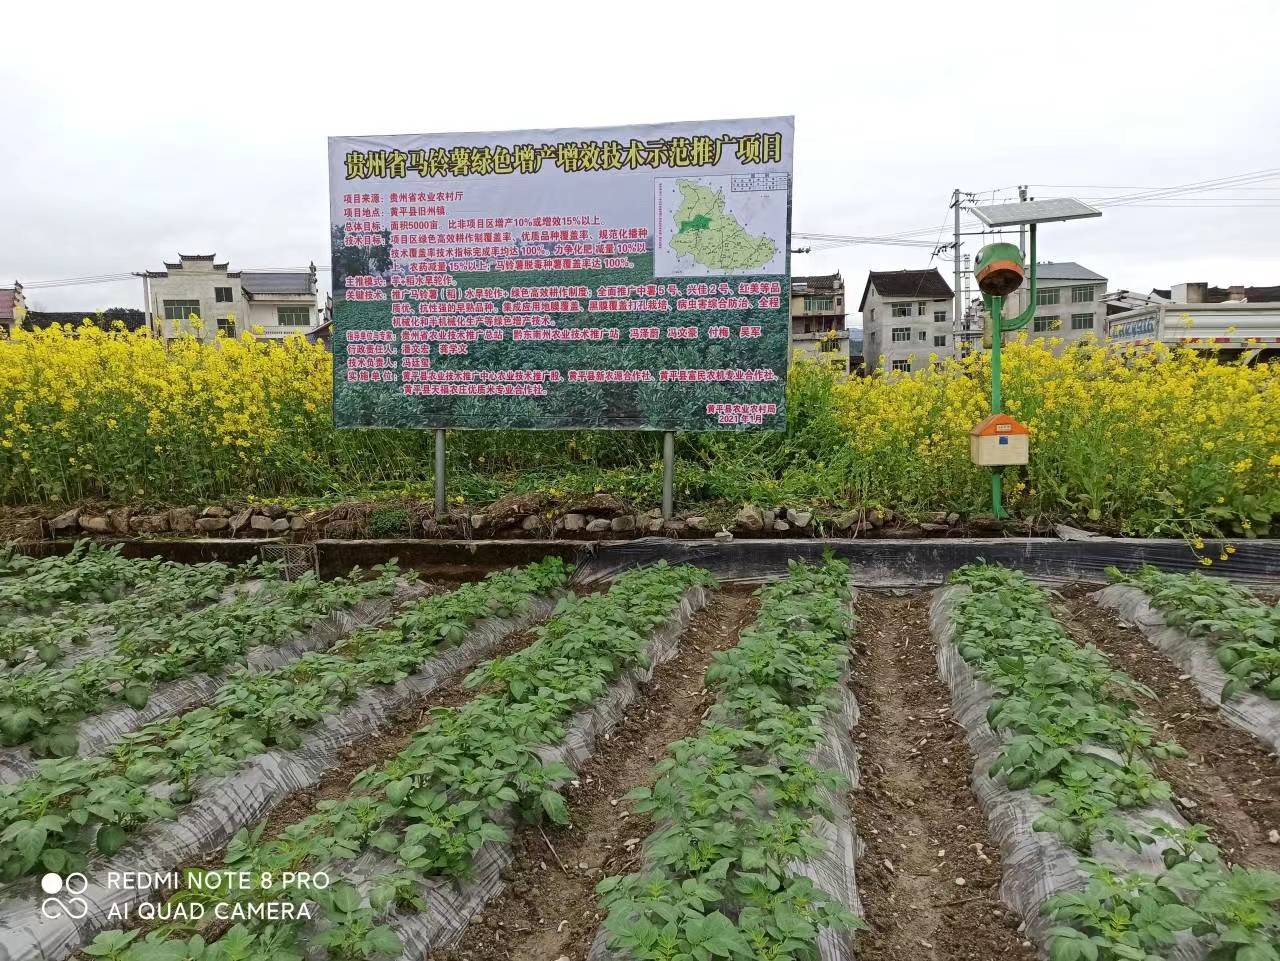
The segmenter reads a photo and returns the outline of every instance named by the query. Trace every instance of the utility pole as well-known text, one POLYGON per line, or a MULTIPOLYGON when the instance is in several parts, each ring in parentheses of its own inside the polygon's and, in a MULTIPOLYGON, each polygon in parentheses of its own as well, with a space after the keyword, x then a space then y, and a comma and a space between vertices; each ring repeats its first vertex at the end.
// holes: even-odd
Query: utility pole
POLYGON ((954 322, 959 323, 962 316, 961 265, 960 206, 960 191, 957 187, 953 192, 953 198, 952 205, 954 213, 953 258, 954 280, 954 322))
MULTIPOLYGON (((1019 248, 1020 252, 1025 259, 1027 251, 1026 248, 1026 224, 1019 224, 1019 248)), ((1026 202, 1027 198, 1027 185, 1020 185, 1018 189, 1020 202, 1026 202)))

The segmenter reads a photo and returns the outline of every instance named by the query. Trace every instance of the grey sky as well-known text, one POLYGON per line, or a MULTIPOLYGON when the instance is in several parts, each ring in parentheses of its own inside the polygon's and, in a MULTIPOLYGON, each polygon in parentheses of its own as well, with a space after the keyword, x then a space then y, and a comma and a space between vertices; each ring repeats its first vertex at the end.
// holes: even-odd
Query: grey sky
MULTIPOLYGON (((1077 260, 1130 290, 1198 280, 1222 284, 1280 284, 1280 81, 1266 45, 1280 30, 1280 9, 1272 2, 1015 4, 1017 35, 1003 36, 996 3, 822 4, 793 3, 489 4, 283 4, 13 4, 3 13, 5 54, 0 58, 0 283, 40 281, 156 268, 179 253, 216 253, 240 268, 327 265, 326 136, 334 134, 493 130, 795 114, 796 120, 794 230, 870 236, 935 226, 946 240, 950 192, 1033 184, 1033 194, 1102 197, 1274 168, 1274 177, 1249 186, 1109 209, 1100 220, 1045 228, 1041 259, 1077 260)), ((868 270, 927 266, 928 248, 856 246, 792 258, 794 274, 842 270, 857 298, 868 270)), ((48 310, 141 305, 140 284, 28 289, 33 305, 48 310)))

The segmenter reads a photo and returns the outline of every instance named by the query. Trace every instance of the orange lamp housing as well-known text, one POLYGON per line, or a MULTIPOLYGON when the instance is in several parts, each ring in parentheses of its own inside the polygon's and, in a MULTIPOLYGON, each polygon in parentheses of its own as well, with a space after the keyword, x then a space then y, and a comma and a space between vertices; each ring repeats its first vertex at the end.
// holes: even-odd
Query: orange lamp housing
POLYGON ((1027 427, 1006 414, 993 414, 970 430, 970 445, 971 459, 976 466, 995 467, 1014 465, 1025 465, 1029 459, 1029 431, 1027 427))
POLYGON ((1016 290, 1022 285, 1025 275, 1025 267, 1021 253, 1016 245, 1001 242, 984 246, 979 252, 975 263, 974 274, 979 287, 985 294, 1002 297, 1006 296, 1016 290))

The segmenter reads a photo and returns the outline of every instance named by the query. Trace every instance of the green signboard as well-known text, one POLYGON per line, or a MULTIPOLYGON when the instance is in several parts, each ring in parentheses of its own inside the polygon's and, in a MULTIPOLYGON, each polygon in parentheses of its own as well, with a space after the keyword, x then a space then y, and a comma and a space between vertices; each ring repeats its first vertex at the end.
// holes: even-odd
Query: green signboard
POLYGON ((784 428, 789 316, 789 248, 793 121, 791 117, 590 129, 329 138, 333 294, 334 416, 339 427, 460 428, 603 428, 701 431, 784 428))

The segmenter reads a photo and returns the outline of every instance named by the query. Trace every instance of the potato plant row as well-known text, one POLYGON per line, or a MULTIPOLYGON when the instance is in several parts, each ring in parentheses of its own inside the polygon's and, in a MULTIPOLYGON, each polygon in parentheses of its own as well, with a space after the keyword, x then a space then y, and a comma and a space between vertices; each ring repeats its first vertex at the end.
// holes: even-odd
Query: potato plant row
POLYGON ((279 579, 280 565, 252 562, 234 567, 219 562, 183 565, 152 560, 129 562, 142 570, 145 579, 114 600, 60 604, 48 612, 21 614, 0 625, 0 659, 9 667, 33 668, 53 665, 74 652, 83 652, 98 642, 145 625, 162 632, 190 610, 218 601, 229 585, 250 580, 271 581, 279 579))
POLYGON ((83 720, 124 704, 138 711, 145 706, 155 685, 201 673, 213 673, 240 661, 252 647, 278 645, 334 611, 346 609, 371 598, 391 596, 401 573, 390 563, 376 568, 376 577, 365 581, 357 569, 351 576, 324 582, 311 572, 292 582, 275 581, 253 596, 241 596, 169 619, 159 619, 140 624, 121 634, 111 652, 64 668, 48 668, 0 677, 0 746, 28 745, 35 756, 72 756, 78 751, 76 726, 83 720))
POLYGON ((141 561, 124 558, 119 546, 105 548, 90 540, 77 541, 67 555, 35 558, 20 554, 14 545, 5 545, 0 551, 0 624, 20 614, 46 613, 58 605, 68 603, 96 603, 117 600, 130 588, 146 583, 158 573, 178 566, 158 560, 141 561))
POLYGON ((1143 590, 1170 625, 1180 628, 1190 636, 1208 642, 1213 648, 1216 659, 1229 678, 1220 695, 1227 702, 1248 689, 1273 700, 1280 701, 1280 609, 1262 602, 1247 590, 1225 579, 1197 574, 1172 574, 1147 566, 1125 575, 1113 568, 1107 572, 1117 582, 1130 584, 1143 590))
POLYGON ((1034 831, 1051 833, 1076 852, 1085 886, 1048 897, 1042 908, 1056 925, 1048 931, 1051 961, 1112 961, 1165 958, 1179 936, 1199 937, 1215 961, 1257 961, 1274 958, 1280 938, 1280 874, 1225 865, 1203 825, 1180 826, 1158 819, 1125 816, 1163 804, 1173 793, 1153 768, 1152 760, 1184 753, 1175 743, 1159 740, 1153 727, 1139 712, 1135 698, 1154 695, 1111 665, 1095 647, 1076 644, 1053 616, 1048 596, 1020 573, 979 563, 958 570, 952 580, 969 588, 953 612, 957 652, 994 691, 986 723, 1005 740, 990 774, 1014 791, 1028 790, 1045 804, 1046 812, 1031 825, 1034 831), (1103 841, 1135 851, 1159 850, 1163 871, 1126 870, 1110 858, 1091 857, 1103 841))
POLYGON ((820 852, 822 844, 811 823, 816 815, 831 816, 829 794, 850 788, 838 771, 819 765, 814 756, 825 736, 823 723, 838 707, 837 695, 846 669, 852 623, 847 563, 830 558, 818 567, 792 562, 787 578, 760 589, 760 615, 735 647, 718 655, 706 673, 706 683, 719 697, 698 735, 673 743, 656 769, 659 777, 653 788, 636 788, 628 796, 636 812, 648 812, 659 826, 644 844, 645 870, 627 876, 606 878, 596 887, 606 911, 607 948, 635 961, 734 959, 815 959, 821 930, 848 931, 862 925, 857 916, 795 868, 820 852))
POLYGON ((0 883, 47 871, 82 871, 92 854, 113 855, 138 828, 154 820, 171 818, 197 795, 201 779, 225 775, 272 748, 298 747, 304 731, 375 685, 390 685, 412 673, 442 647, 460 643, 470 625, 485 617, 506 617, 527 605, 532 598, 564 587, 569 568, 553 557, 525 569, 496 572, 483 581, 415 603, 384 628, 367 628, 339 641, 330 652, 311 652, 273 671, 234 674, 218 691, 212 704, 127 735, 105 756, 42 761, 36 776, 0 788, 0 883))
MULTIPOLYGON (((565 764, 543 762, 538 750, 563 738, 565 720, 606 693, 611 680, 643 660, 648 636, 678 613, 686 592, 713 583, 699 568, 661 564, 620 575, 606 594, 563 598, 533 644, 514 654, 485 661, 465 681, 480 692, 460 707, 434 710, 431 720, 395 757, 358 775, 351 796, 318 804, 318 811, 266 841, 262 827, 240 832, 227 850, 226 868, 276 880, 287 870, 332 871, 364 852, 384 852, 395 857, 398 869, 380 876, 368 892, 341 881, 322 891, 283 890, 276 884, 222 894, 248 901, 315 900, 323 920, 251 921, 233 926, 216 945, 231 944, 239 961, 301 958, 304 935, 335 959, 388 957, 400 953, 400 942, 388 921, 392 913, 424 909, 419 887, 426 877, 466 878, 479 851, 487 843, 505 841, 510 817, 567 821, 565 802, 556 787, 573 776, 565 764)), ((188 928, 169 926, 140 937, 137 931, 102 932, 85 953, 115 961, 151 961, 221 951, 188 928)))

